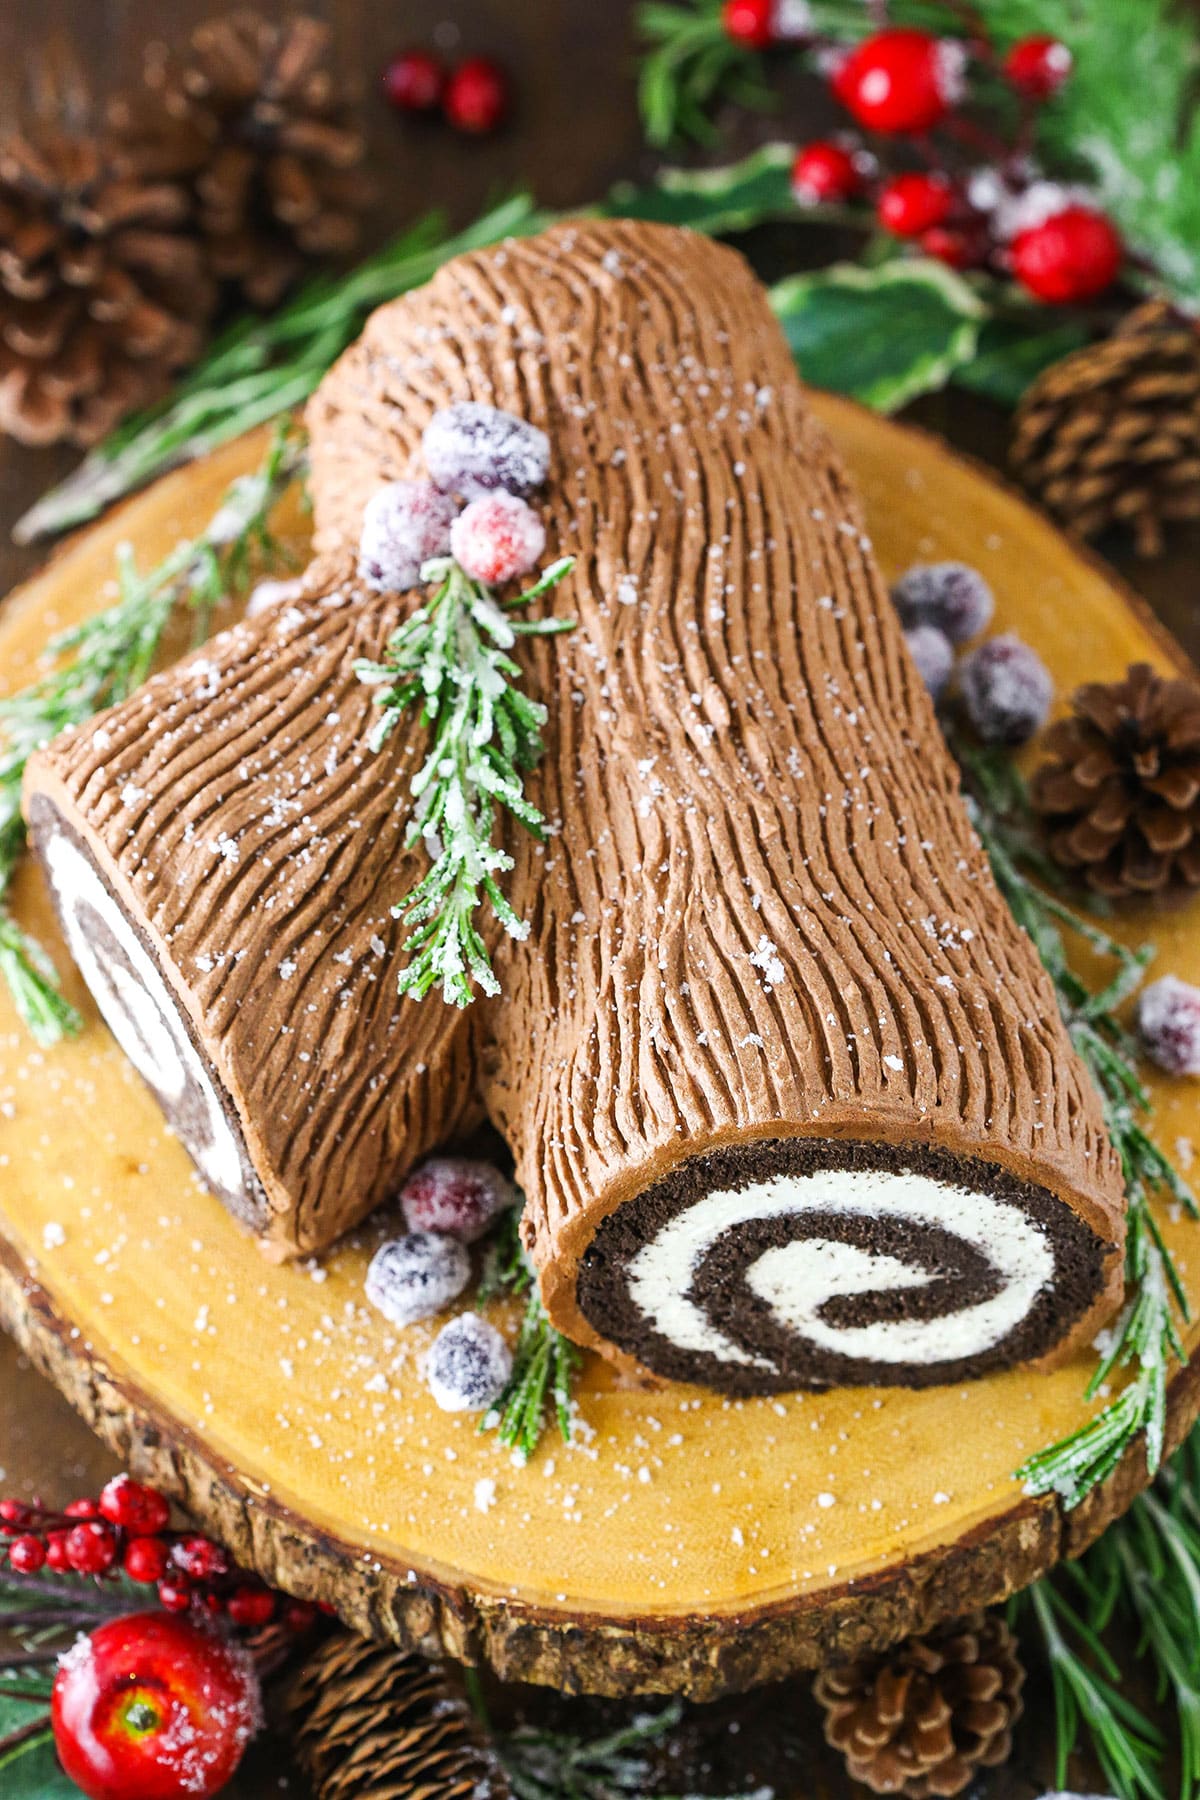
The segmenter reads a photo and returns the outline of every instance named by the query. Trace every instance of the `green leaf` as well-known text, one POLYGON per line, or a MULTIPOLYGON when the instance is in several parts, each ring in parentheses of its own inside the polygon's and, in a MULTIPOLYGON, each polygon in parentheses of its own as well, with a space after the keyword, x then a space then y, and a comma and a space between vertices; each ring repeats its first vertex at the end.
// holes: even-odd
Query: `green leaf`
POLYGON ((47 1738, 39 1738, 16 1750, 9 1760, 0 1762, 0 1788, 5 1800, 80 1800, 81 1791, 64 1773, 58 1763, 52 1741, 47 1738))
POLYGON ((659 172, 652 185, 617 184, 603 208, 604 214, 696 228, 712 235, 745 230, 774 217, 801 217, 790 187, 790 173, 795 154, 794 146, 776 141, 763 146, 738 162, 713 168, 698 169, 666 168, 659 172))
POLYGON ((1088 342, 1090 334, 1084 325, 1070 319, 1047 327, 1041 314, 1036 325, 1007 318, 988 319, 980 330, 976 355, 953 374, 954 383, 1006 407, 1015 407, 1028 387, 1043 370, 1088 342))
POLYGON ((965 281, 941 264, 921 258, 865 269, 856 264, 837 264, 826 270, 785 279, 771 290, 771 300, 804 378, 812 384, 852 396, 881 411, 892 412, 920 394, 940 388, 975 355, 985 306, 965 281))

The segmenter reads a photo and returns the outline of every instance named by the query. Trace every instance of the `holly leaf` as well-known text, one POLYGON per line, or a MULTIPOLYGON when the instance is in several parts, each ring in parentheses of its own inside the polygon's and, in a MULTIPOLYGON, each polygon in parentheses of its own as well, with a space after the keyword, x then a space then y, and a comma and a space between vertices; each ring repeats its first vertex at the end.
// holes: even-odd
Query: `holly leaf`
POLYGON ((6 1755, 0 1751, 0 1788, 5 1800, 80 1800, 81 1791, 63 1772, 57 1761, 52 1739, 47 1736, 26 1741, 6 1755))
POLYGON ((663 168, 648 187, 623 182, 614 187, 603 210, 609 215, 689 227, 714 235, 746 230, 774 217, 800 217, 800 212, 790 188, 790 173, 796 150, 792 145, 777 142, 766 144, 734 164, 702 169, 663 168))
POLYGON ((1062 321, 1048 327, 1043 322, 1027 324, 1017 320, 994 318, 987 320, 980 331, 976 355, 954 373, 954 383, 1007 407, 1015 407, 1030 384, 1044 369, 1089 341, 1088 328, 1076 321, 1062 321))
POLYGON ((771 289, 770 298, 805 381, 858 399, 878 410, 891 413, 922 393, 940 389, 975 357, 986 307, 967 282, 942 264, 926 259, 887 262, 872 269, 856 264, 836 264, 823 271, 789 277, 771 289))

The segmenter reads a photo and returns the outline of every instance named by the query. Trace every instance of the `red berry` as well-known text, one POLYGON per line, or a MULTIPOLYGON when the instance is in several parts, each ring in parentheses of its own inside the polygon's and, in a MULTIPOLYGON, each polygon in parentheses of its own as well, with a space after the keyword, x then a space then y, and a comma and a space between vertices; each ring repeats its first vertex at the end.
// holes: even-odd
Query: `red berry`
POLYGON ((228 1559, 221 1547, 202 1535, 196 1534, 184 1538, 172 1548, 172 1558, 173 1564, 193 1580, 202 1581, 226 1573, 229 1566, 228 1559))
POLYGON ((383 84, 385 98, 398 112, 425 113, 435 110, 441 104, 446 84, 446 74, 443 64, 432 54, 415 48, 397 55, 387 65, 384 73, 383 84))
POLYGON ((159 1537, 133 1537, 126 1546, 123 1559, 124 1572, 134 1581, 149 1583, 157 1582, 165 1575, 169 1561, 169 1551, 167 1546, 159 1537))
POLYGON ((64 1509, 64 1516, 77 1520, 87 1520, 99 1518, 98 1508, 95 1501, 85 1498, 72 1501, 64 1509))
POLYGON ((864 40, 838 64, 833 77, 833 92, 863 127, 883 133, 924 133, 940 123, 961 94, 965 53, 955 40, 941 40, 928 33, 910 27, 883 30, 864 40))
POLYGON ((906 173, 894 178, 886 184, 879 196, 877 211, 880 222, 887 230, 904 237, 917 236, 944 221, 953 204, 953 192, 946 178, 936 174, 906 173))
POLYGON ((149 1536, 164 1529, 169 1522, 170 1508, 167 1499, 156 1490, 136 1482, 123 1473, 105 1485, 99 1499, 99 1513, 108 1521, 140 1536, 149 1536))
POLYGON ((1072 54, 1065 44, 1049 35, 1035 34, 1019 40, 1013 44, 1004 60, 1003 71, 1008 81, 1019 93, 1032 100, 1044 100, 1052 96, 1063 84, 1071 73, 1073 62, 1072 54))
POLYGON ((0 1532, 6 1535, 12 1535, 22 1531, 32 1518, 32 1509, 25 1504, 14 1499, 0 1500, 0 1532))
POLYGON ((158 1597, 161 1607, 172 1613, 180 1613, 189 1609, 192 1597, 192 1585, 185 1576, 172 1576, 160 1581, 158 1585, 158 1597))
POLYGON ((800 204, 832 203, 851 198, 862 190, 862 179, 852 154, 842 146, 826 140, 818 140, 800 148, 794 160, 791 175, 792 194, 800 204))
POLYGON ((537 513, 521 497, 505 492, 497 492, 472 501, 452 523, 450 537, 452 555, 467 574, 485 585, 501 585, 532 570, 545 546, 545 528, 537 513))
POLYGON ((434 1157, 421 1164, 407 1179, 399 1197, 405 1220, 411 1232, 430 1232, 452 1236, 466 1243, 474 1242, 485 1234, 502 1212, 518 1204, 519 1196, 513 1184, 492 1164, 467 1158, 434 1157))
POLYGON ((771 45, 776 39, 774 19, 775 0, 724 0, 721 15, 722 28, 730 39, 749 49, 761 50, 771 45))
POLYGON ((77 1642, 60 1663, 52 1694, 51 1716, 55 1745, 63 1770, 91 1800, 202 1800, 228 1785, 261 1718, 261 1696, 252 1663, 243 1650, 212 1631, 162 1613, 141 1613, 113 1620, 77 1642))
POLYGON ((291 1633, 299 1635, 311 1630, 319 1615, 319 1609, 312 1603, 295 1600, 291 1600, 286 1604, 283 1615, 284 1624, 291 1633))
POLYGON ((46 1548, 38 1537, 27 1534, 15 1538, 9 1546, 8 1553, 9 1564, 14 1571, 25 1574, 35 1574, 43 1568, 47 1559, 46 1548))
POLYGON ((1073 204, 1016 236, 1011 247, 1012 266, 1017 279, 1040 300, 1055 304, 1078 302, 1092 298, 1107 289, 1116 278, 1123 260, 1123 243, 1113 224, 1102 214, 1085 205, 1073 204))
POLYGON ((497 129, 509 114, 511 100, 510 86, 506 74, 489 58, 475 57, 463 61, 450 75, 443 97, 443 109, 448 122, 457 130, 475 135, 485 135, 497 129))
POLYGON ((71 1569, 80 1574, 101 1575, 111 1568, 116 1559, 116 1538, 108 1525, 94 1521, 85 1521, 72 1527, 66 1536, 65 1551, 71 1569))
POLYGON ((68 1532, 64 1530, 57 1530, 48 1533, 46 1543, 46 1565, 55 1572, 67 1572, 71 1567, 67 1547, 68 1532))
POLYGON ((1200 988, 1167 974, 1143 990, 1138 1003, 1137 1024, 1146 1054, 1164 1071, 1177 1075, 1200 1076, 1200 988))
POLYGON ((986 240, 980 232, 964 227, 938 225, 922 233, 920 237, 920 247, 925 254, 955 269, 964 269, 979 265, 984 259, 986 251, 986 240))
POLYGON ((225 1608, 231 1621, 241 1629, 257 1629, 269 1623, 275 1614, 275 1598, 267 1589, 250 1586, 236 1588, 228 1597, 225 1608))

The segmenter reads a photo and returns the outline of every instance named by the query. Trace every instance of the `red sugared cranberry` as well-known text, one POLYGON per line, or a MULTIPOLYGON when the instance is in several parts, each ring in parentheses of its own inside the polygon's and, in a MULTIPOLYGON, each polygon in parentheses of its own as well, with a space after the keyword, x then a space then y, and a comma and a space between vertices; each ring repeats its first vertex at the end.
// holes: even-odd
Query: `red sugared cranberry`
POLYGON ((46 1543, 46 1566, 58 1573, 67 1572, 71 1567, 67 1548, 68 1530, 56 1530, 48 1533, 46 1543))
POLYGON ((801 205, 830 204, 852 198, 861 191, 863 183, 853 155, 844 147, 828 140, 818 140, 801 147, 794 160, 791 175, 791 186, 794 197, 801 205))
POLYGON ((1020 282, 1039 299, 1054 304, 1075 303, 1093 298, 1111 286, 1121 267, 1124 252, 1121 237, 1106 216, 1085 205, 1073 204, 1014 237, 1011 249, 1013 271, 1020 282))
POLYGON ((173 1565, 193 1580, 202 1581, 226 1573, 229 1567, 228 1558, 223 1549, 211 1540, 198 1533, 184 1538, 174 1545, 171 1554, 173 1565))
POLYGON ((236 1589, 229 1595, 225 1603, 225 1609, 231 1621, 241 1629, 258 1629, 269 1623, 274 1616, 276 1603, 273 1595, 264 1588, 245 1586, 236 1589))
POLYGON ((519 496, 499 491, 470 502, 455 519, 450 530, 451 553, 467 575, 486 585, 502 585, 532 570, 545 547, 545 528, 538 514, 519 496))
POLYGON ((1146 987, 1140 996, 1137 1012, 1137 1024, 1146 1053, 1159 1067, 1171 1074, 1200 1076, 1200 988, 1168 974, 1146 987))
POLYGON ((65 1516, 75 1520, 91 1520, 100 1517, 97 1503, 91 1499, 81 1498, 70 1502, 63 1510, 65 1516))
POLYGON ((485 135, 497 129, 508 116, 511 103, 510 83, 504 72, 487 57, 474 57, 464 61, 453 70, 446 85, 443 100, 443 111, 449 123, 457 130, 474 135, 485 135))
POLYGON ((399 111, 410 113, 429 113, 441 104, 446 84, 446 72, 442 63, 433 55, 419 48, 397 54, 387 65, 383 77, 384 95, 389 104, 399 111))
POLYGON ((32 1511, 29 1506, 15 1499, 7 1498, 0 1501, 0 1534, 12 1535, 22 1531, 32 1518, 32 1511))
POLYGON ((205 1800, 228 1785, 262 1716, 258 1681, 248 1654, 216 1633, 162 1613, 140 1613, 110 1621, 87 1637, 80 1637, 60 1662, 52 1691, 51 1718, 56 1750, 64 1773, 92 1800, 205 1800))
POLYGON ((158 1537, 135 1537, 127 1544, 123 1558, 123 1570, 134 1581, 148 1583, 158 1582, 166 1573, 169 1562, 169 1551, 167 1545, 158 1537))
POLYGON ((1048 34, 1034 34, 1021 39, 1012 45, 1004 60, 1003 71, 1010 85, 1027 98, 1040 101, 1047 99, 1057 92, 1071 73, 1073 60, 1070 50, 1064 43, 1048 34))
POLYGON ((37 1574, 44 1566, 47 1559, 46 1548, 38 1537, 28 1534, 16 1537, 10 1544, 8 1550, 8 1558, 10 1566, 14 1571, 24 1574, 37 1574))
POLYGON ((953 204, 953 191, 948 181, 938 174, 914 173, 900 174, 886 184, 879 196, 877 211, 880 222, 888 231, 903 237, 915 237, 943 223, 953 204))
POLYGON ((182 1613, 190 1607, 192 1596, 192 1585, 184 1575, 167 1577, 159 1582, 157 1593, 160 1604, 166 1611, 173 1613, 182 1613))
POLYGON ((99 1513, 110 1522, 138 1535, 149 1536, 166 1528, 170 1517, 169 1502, 158 1491, 135 1481, 125 1473, 111 1480, 102 1491, 99 1500, 99 1513))
POLYGON ((116 1559, 116 1538, 111 1528, 106 1524, 95 1521, 84 1521, 73 1526, 67 1534, 65 1548, 70 1567, 79 1574, 101 1575, 111 1568, 116 1559))
POLYGON ((835 95, 859 123, 867 129, 890 134, 925 133, 940 123, 962 94, 965 54, 961 45, 914 28, 889 28, 869 36, 836 65, 832 84, 835 95))
POLYGON ((419 1166, 406 1180, 399 1199, 410 1231, 444 1234, 468 1243, 476 1241, 490 1228, 500 1213, 516 1205, 519 1196, 515 1187, 493 1164, 466 1158, 434 1157, 419 1166))

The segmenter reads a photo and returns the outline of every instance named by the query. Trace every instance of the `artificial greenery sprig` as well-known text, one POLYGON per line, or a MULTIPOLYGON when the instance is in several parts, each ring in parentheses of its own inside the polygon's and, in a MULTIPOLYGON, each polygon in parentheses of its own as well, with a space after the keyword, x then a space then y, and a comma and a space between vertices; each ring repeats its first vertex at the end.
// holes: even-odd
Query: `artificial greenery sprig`
POLYGON ((1198 1203, 1174 1166, 1148 1135, 1144 1123, 1151 1101, 1137 1069, 1137 1050, 1117 1014, 1138 987, 1153 949, 1130 950, 1039 885, 1062 879, 1039 852, 1023 780, 1003 753, 981 751, 952 732, 950 740, 967 782, 974 821, 1004 899, 1034 943, 1052 979, 1067 1029, 1100 1094, 1106 1127, 1121 1161, 1127 1200, 1126 1299, 1086 1393, 1092 1399, 1116 1371, 1131 1371, 1126 1387, 1090 1421, 1068 1437, 1029 1458, 1017 1473, 1031 1493, 1057 1492, 1069 1510, 1111 1472, 1129 1447, 1143 1434, 1148 1468, 1157 1470, 1163 1454, 1169 1368, 1184 1356, 1177 1319, 1188 1320, 1187 1296, 1152 1209, 1152 1199, 1162 1193, 1196 1216, 1198 1203), (1100 986, 1092 987, 1070 967, 1064 933, 1076 937, 1114 964, 1114 974, 1100 986))
POLYGON ((517 619, 513 613, 556 586, 574 566, 570 557, 557 560, 531 588, 505 603, 448 557, 428 562, 421 574, 436 591, 392 636, 383 662, 359 661, 354 667, 361 681, 378 686, 381 716, 369 742, 377 752, 405 713, 418 707, 422 726, 433 726, 433 740, 426 761, 412 783, 413 810, 406 842, 431 845, 434 860, 427 874, 391 911, 413 927, 404 948, 413 958, 397 979, 399 992, 421 999, 440 981, 444 1000, 462 1007, 473 1001, 475 984, 490 995, 500 992, 490 954, 474 920, 485 896, 507 935, 522 940, 530 930, 503 894, 496 877, 514 866, 512 856, 492 840, 497 807, 509 813, 537 838, 544 838, 547 821, 525 796, 523 778, 544 753, 540 729, 549 715, 515 685, 522 671, 509 653, 520 637, 556 635, 574 628, 571 619, 517 619))
POLYGON ((170 620, 186 611, 191 614, 196 642, 207 636, 217 601, 245 584, 252 567, 277 555, 268 524, 275 504, 300 474, 305 454, 303 435, 286 425, 277 429, 259 469, 235 479, 202 534, 180 543, 162 563, 142 573, 127 545, 118 554, 116 602, 51 639, 45 654, 54 666, 37 681, 0 702, 0 968, 22 1019, 40 1044, 49 1045, 79 1028, 79 1017, 62 996, 50 959, 13 918, 5 903, 27 842, 19 802, 28 758, 62 732, 127 697, 150 673, 170 620))
POLYGON ((480 1306, 493 1297, 506 1296, 526 1301, 511 1377, 503 1395, 481 1423, 481 1430, 498 1429, 501 1444, 528 1459, 537 1447, 549 1413, 556 1420, 563 1442, 572 1442, 572 1389, 583 1359, 580 1350, 552 1326, 542 1303, 535 1275, 519 1235, 520 1208, 513 1208, 505 1215, 488 1251, 478 1295, 480 1306))

